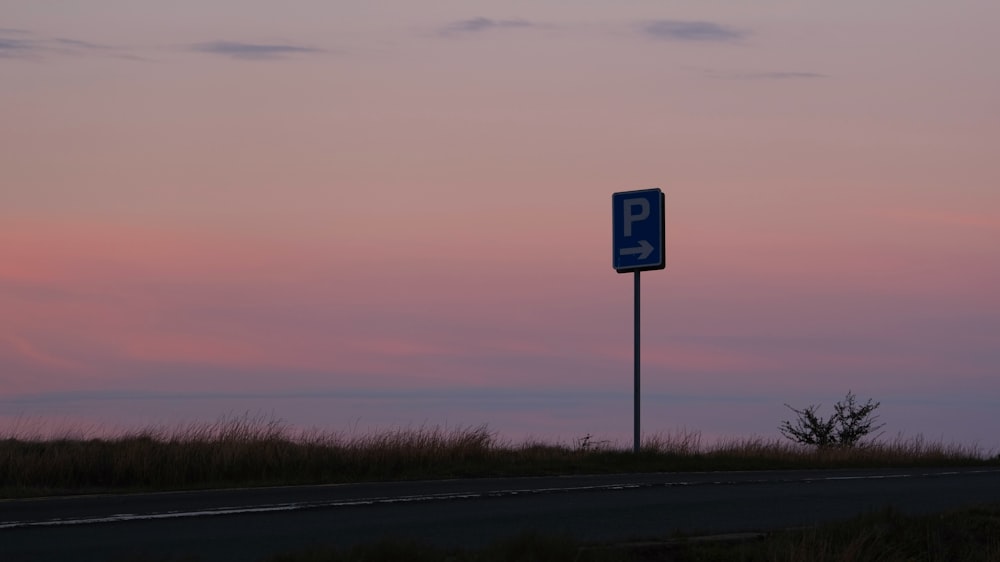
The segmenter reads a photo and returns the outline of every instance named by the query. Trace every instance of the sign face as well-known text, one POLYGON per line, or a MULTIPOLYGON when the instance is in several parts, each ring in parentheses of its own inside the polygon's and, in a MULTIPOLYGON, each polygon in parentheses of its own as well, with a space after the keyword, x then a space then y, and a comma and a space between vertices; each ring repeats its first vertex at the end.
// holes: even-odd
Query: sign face
POLYGON ((659 188, 614 193, 612 197, 613 209, 613 268, 620 273, 634 271, 661 269, 665 267, 664 249, 665 243, 664 208, 664 195, 659 188))

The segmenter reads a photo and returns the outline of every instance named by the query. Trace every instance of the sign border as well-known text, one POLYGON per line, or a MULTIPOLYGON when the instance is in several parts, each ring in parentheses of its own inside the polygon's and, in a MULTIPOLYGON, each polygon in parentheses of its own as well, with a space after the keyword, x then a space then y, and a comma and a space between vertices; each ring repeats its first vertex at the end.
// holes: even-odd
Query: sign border
POLYGON ((666 252, 665 243, 665 193, 659 188, 644 189, 612 193, 612 224, 613 228, 612 239, 612 265, 617 273, 624 273, 665 269, 666 263, 665 256, 666 252), (617 237, 615 226, 617 222, 616 213, 617 209, 615 203, 618 197, 637 194, 649 194, 652 193, 658 194, 659 212, 658 216, 660 260, 656 263, 650 264, 641 264, 622 267, 618 267, 618 249, 615 244, 617 237))

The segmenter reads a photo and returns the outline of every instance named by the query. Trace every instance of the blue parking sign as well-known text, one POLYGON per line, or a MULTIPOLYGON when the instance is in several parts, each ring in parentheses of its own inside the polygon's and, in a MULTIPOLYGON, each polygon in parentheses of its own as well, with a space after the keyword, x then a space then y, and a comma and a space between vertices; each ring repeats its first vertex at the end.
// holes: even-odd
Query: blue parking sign
POLYGON ((613 268, 620 273, 634 271, 661 269, 665 267, 664 247, 665 243, 664 208, 664 194, 659 188, 614 193, 612 197, 613 209, 613 268))

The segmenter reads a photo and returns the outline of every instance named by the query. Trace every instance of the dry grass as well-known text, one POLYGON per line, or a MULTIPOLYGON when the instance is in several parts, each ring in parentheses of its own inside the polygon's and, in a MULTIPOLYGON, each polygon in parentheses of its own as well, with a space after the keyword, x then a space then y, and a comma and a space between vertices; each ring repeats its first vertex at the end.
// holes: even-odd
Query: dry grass
POLYGON ((1000 561, 1000 505, 993 504, 929 515, 909 516, 891 509, 861 515, 848 520, 808 529, 774 532, 764 540, 739 544, 693 546, 685 552, 684 560, 709 562, 734 560, 753 561, 786 560, 790 562, 858 562, 874 560, 895 561, 1000 561))
POLYGON ((147 428, 104 437, 71 435, 43 438, 20 435, 0 435, 0 497, 101 490, 197 488, 236 485, 264 485, 418 478, 437 474, 441 477, 468 476, 466 466, 482 465, 504 448, 485 426, 447 430, 437 427, 399 430, 353 437, 337 433, 291 430, 279 420, 248 416, 222 419, 213 424, 196 424, 167 428, 147 428))
MULTIPOLYGON (((712 462, 721 466, 743 465, 747 468, 805 468, 818 467, 827 468, 961 465, 990 462, 991 453, 976 446, 927 441, 921 436, 909 437, 898 436, 892 440, 880 441, 854 447, 834 447, 820 448, 793 443, 787 440, 775 438, 751 437, 723 439, 705 446, 698 431, 680 431, 647 437, 643 443, 643 452, 659 455, 676 456, 694 460, 712 462)), ((1000 461, 998 456, 991 460, 1000 461)))
POLYGON ((533 441, 520 444, 505 442, 485 426, 452 428, 430 427, 407 428, 364 435, 314 431, 295 431, 273 418, 247 416, 224 418, 215 423, 182 425, 172 428, 149 428, 96 438, 87 428, 77 433, 43 437, 25 430, 0 436, 0 498, 113 490, 156 490, 216 487, 470 477, 642 471, 682 471, 860 467, 971 465, 997 463, 976 447, 927 442, 920 437, 894 440, 851 449, 815 449, 773 439, 758 438, 730 439, 706 445, 697 430, 654 434, 646 438, 642 452, 636 456, 627 448, 586 436, 569 445, 533 441))

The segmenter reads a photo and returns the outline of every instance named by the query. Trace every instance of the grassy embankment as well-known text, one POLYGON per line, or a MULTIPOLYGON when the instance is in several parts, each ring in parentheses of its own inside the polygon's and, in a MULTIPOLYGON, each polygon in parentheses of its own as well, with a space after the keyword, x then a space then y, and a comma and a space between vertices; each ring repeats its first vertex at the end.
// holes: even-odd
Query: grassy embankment
POLYGON ((1000 560, 1000 504, 996 504, 932 515, 909 516, 890 510, 867 514, 844 521, 807 529, 779 531, 742 541, 706 542, 685 538, 619 545, 587 545, 575 540, 548 536, 528 535, 500 542, 482 550, 449 550, 412 542, 388 541, 339 550, 334 548, 296 552, 270 558, 267 562, 357 562, 370 560, 420 562, 447 560, 454 562, 544 561, 549 562, 640 562, 647 561, 688 562, 769 561, 802 562, 855 562, 876 560, 885 562, 952 561, 988 562, 1000 560))
POLYGON ((817 450, 774 439, 757 438, 733 439, 704 446, 697 431, 652 435, 645 440, 643 451, 636 456, 627 448, 583 438, 571 445, 534 442, 515 444, 499 439, 484 426, 448 430, 440 428, 403 429, 359 436, 314 431, 294 432, 277 421, 247 417, 169 429, 151 428, 102 437, 72 436, 40 438, 22 434, 0 435, 0 498, 113 491, 173 490, 225 487, 441 478, 658 471, 699 471, 868 467, 996 465, 1000 460, 974 447, 927 442, 920 438, 898 439, 857 448, 817 450))

